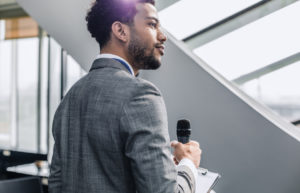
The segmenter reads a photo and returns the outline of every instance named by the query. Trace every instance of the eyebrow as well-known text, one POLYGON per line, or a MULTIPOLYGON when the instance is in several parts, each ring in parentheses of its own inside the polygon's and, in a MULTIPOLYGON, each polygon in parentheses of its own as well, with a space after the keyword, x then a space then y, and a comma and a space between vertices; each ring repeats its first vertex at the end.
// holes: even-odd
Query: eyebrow
POLYGON ((145 17, 145 19, 149 19, 154 20, 158 23, 160 23, 158 18, 154 17, 145 17))

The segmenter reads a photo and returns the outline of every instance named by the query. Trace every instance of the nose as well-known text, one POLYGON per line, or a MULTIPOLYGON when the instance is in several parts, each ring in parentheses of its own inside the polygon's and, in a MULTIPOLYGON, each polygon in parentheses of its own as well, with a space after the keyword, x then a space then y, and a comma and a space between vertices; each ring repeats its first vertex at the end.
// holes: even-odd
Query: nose
POLYGON ((159 28, 158 32, 159 30, 158 35, 158 40, 163 43, 167 40, 167 37, 161 28, 159 28))

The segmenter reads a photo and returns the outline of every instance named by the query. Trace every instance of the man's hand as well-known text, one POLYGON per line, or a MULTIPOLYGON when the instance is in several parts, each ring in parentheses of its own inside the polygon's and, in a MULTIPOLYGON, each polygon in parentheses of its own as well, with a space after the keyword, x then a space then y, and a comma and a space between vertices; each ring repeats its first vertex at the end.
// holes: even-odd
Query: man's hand
POLYGON ((200 148, 199 143, 195 141, 191 141, 185 144, 175 141, 172 141, 170 146, 174 148, 174 161, 176 165, 184 158, 187 158, 191 160, 195 165, 197 169, 200 165, 201 155, 202 152, 200 148))

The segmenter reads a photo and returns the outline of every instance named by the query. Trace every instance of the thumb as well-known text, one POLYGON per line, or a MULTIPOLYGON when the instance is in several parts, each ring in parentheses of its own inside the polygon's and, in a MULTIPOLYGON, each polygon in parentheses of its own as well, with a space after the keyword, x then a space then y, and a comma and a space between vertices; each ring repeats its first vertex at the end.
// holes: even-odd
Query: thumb
POLYGON ((175 147, 179 142, 175 140, 171 142, 171 147, 175 147))

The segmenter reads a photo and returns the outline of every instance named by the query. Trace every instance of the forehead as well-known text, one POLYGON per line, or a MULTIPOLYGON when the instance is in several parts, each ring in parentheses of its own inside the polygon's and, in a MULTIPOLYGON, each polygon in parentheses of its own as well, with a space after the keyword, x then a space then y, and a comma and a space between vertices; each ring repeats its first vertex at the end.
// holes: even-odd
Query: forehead
POLYGON ((141 20, 142 18, 143 20, 148 17, 151 17, 158 18, 157 10, 156 9, 152 4, 148 3, 138 3, 136 6, 137 14, 136 12, 135 19, 141 20))

